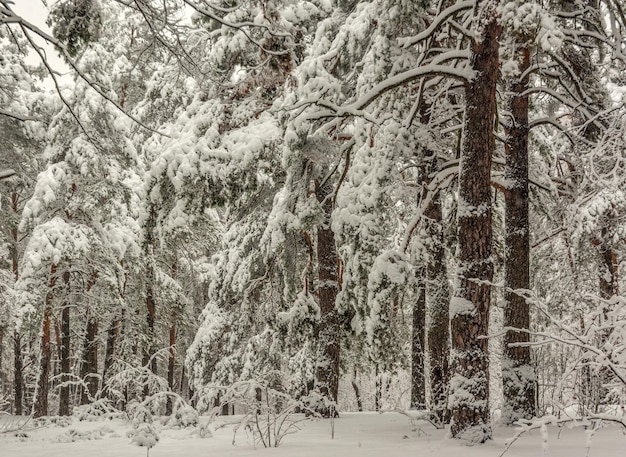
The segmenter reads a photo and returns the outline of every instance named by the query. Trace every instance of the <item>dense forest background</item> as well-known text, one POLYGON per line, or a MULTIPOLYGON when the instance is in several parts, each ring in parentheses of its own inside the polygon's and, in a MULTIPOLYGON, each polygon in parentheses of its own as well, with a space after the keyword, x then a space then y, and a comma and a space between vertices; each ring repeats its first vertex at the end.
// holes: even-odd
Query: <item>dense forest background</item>
POLYGON ((491 410, 501 409, 504 424, 555 413, 574 402, 584 416, 602 415, 607 405, 623 404, 626 385, 626 303, 619 293, 626 249, 625 9, 622 0, 431 0, 215 0, 60 0, 48 3, 50 34, 16 14, 10 0, 0 0, 0 409, 15 415, 68 415, 79 404, 122 409, 147 398, 155 411, 170 415, 181 403, 229 414, 251 388, 258 400, 295 401, 327 417, 346 410, 417 408, 438 424, 450 423, 453 437, 490 438, 491 410), (54 72, 40 38, 53 45, 69 67, 71 81, 54 72))

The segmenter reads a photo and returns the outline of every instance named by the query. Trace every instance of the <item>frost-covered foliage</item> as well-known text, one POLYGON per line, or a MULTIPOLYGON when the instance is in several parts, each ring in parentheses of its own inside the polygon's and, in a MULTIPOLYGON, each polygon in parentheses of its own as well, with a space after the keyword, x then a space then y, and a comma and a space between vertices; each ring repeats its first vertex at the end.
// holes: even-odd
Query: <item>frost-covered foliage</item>
MULTIPOLYGON (((38 155, 45 133, 45 124, 56 107, 53 99, 40 91, 41 72, 37 68, 29 66, 25 61, 27 43, 22 33, 16 31, 11 34, 5 29, 1 29, 0 34, 0 147, 0 172, 4 176, 0 181, 0 251, 6 261, 0 268, 0 333, 9 334, 15 329, 17 307, 14 285, 16 279, 15 262, 19 262, 25 245, 16 231, 24 201, 30 194, 35 176, 41 167, 41 160, 38 155)), ((8 364, 3 364, 4 377, 8 375, 8 364)))
POLYGON ((557 24, 555 19, 541 4, 534 2, 524 2, 516 0, 514 1, 502 2, 499 7, 500 21, 505 29, 505 36, 519 44, 529 44, 537 47, 545 52, 555 51, 559 49, 564 39, 564 35, 557 24))
MULTIPOLYGON (((387 331, 389 336, 403 320, 404 309, 411 300, 412 276, 406 266, 401 274, 387 280, 379 269, 386 262, 378 261, 387 249, 407 250, 402 234, 409 219, 415 196, 403 181, 415 179, 420 183, 427 176, 409 171, 402 175, 402 169, 424 168, 421 164, 425 155, 445 152, 448 146, 445 134, 437 133, 427 125, 428 119, 450 116, 449 103, 434 104, 435 94, 428 85, 422 86, 418 83, 406 84, 389 93, 383 94, 356 118, 332 120, 334 110, 345 116, 337 106, 368 93, 376 84, 425 62, 421 49, 404 46, 397 38, 413 35, 425 27, 427 13, 421 2, 374 1, 357 3, 352 11, 338 11, 319 25, 309 53, 295 73, 298 84, 294 92, 287 95, 286 101, 303 107, 289 122, 286 142, 296 144, 312 131, 317 136, 325 135, 332 140, 341 138, 346 145, 334 147, 343 155, 335 159, 340 170, 345 167, 343 176, 334 177, 337 187, 332 223, 343 265, 341 291, 336 302, 356 339, 349 344, 357 351, 365 343, 372 352, 369 357, 382 367, 392 365, 402 359, 395 356, 396 351, 386 351, 386 344, 392 340, 401 345, 402 338, 381 337, 387 331), (416 113, 417 104, 424 97, 432 102, 429 117, 416 113), (372 354, 389 355, 390 361, 380 360, 372 354), (324 123, 317 119, 324 120, 320 111, 332 119, 324 123)), ((283 162, 289 164, 298 160, 297 149, 292 147, 283 162)), ((408 262, 421 262, 421 252, 411 249, 418 256, 408 262)))

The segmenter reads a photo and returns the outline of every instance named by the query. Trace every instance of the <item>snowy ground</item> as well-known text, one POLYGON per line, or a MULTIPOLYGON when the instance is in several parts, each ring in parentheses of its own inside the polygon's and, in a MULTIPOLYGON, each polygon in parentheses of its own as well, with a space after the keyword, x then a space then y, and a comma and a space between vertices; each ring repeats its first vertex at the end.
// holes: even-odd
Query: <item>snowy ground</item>
MULTIPOLYGON (((516 431, 511 428, 498 428, 494 439, 486 444, 469 447, 455 440, 447 439, 445 431, 435 429, 429 424, 419 424, 420 431, 410 424, 406 416, 395 413, 344 413, 335 423, 335 438, 331 440, 331 423, 327 420, 301 423, 302 431, 286 437, 280 447, 268 449, 254 447, 248 443, 245 434, 241 433, 233 447, 233 425, 218 427, 210 438, 199 438, 196 429, 159 429, 160 441, 150 452, 150 457, 200 457, 217 456, 240 457, 248 456, 287 457, 396 457, 419 456, 458 457, 494 457, 502 454, 506 442, 516 431)), ((74 422, 64 427, 50 425, 26 432, 27 437, 19 437, 12 434, 0 434, 0 457, 141 457, 146 455, 146 448, 132 445, 126 434, 131 428, 128 422, 103 420, 99 422, 74 422), (72 442, 59 442, 68 441, 82 434, 82 438, 72 442)), ((626 455, 626 437, 621 429, 613 425, 598 430, 591 442, 591 449, 586 448, 587 434, 583 428, 572 429, 548 427, 548 443, 544 447, 542 435, 538 430, 522 437, 504 454, 511 457, 536 457, 544 455, 551 457, 609 457, 626 455)), ((225 419, 232 422, 233 416, 225 419)))

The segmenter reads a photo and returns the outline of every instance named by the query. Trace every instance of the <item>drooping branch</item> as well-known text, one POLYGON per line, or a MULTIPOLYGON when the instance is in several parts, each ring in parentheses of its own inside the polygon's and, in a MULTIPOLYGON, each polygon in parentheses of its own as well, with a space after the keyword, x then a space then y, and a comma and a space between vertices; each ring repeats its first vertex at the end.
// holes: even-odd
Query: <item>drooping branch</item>
POLYGON ((92 140, 82 123, 71 107, 70 103, 63 95, 59 86, 57 77, 58 73, 50 65, 44 49, 35 43, 32 34, 38 36, 46 41, 56 48, 66 60, 69 66, 79 78, 85 82, 102 97, 108 102, 115 106, 119 111, 143 128, 153 133, 164 135, 141 122, 138 118, 125 109, 105 91, 101 85, 80 68, 74 58, 72 58, 65 44, 32 23, 19 16, 10 7, 12 0, 0 0, 0 24, 15 25, 21 29, 29 44, 39 57, 46 70, 52 79, 57 93, 61 99, 62 103, 69 109, 72 115, 79 125, 82 131, 92 140))
POLYGON ((460 12, 472 9, 475 4, 475 0, 468 0, 464 1, 456 2, 453 5, 447 8, 437 15, 434 20, 430 25, 430 26, 420 33, 412 37, 400 39, 398 40, 400 45, 406 48, 417 44, 427 39, 435 33, 440 27, 444 23, 451 17, 460 12))

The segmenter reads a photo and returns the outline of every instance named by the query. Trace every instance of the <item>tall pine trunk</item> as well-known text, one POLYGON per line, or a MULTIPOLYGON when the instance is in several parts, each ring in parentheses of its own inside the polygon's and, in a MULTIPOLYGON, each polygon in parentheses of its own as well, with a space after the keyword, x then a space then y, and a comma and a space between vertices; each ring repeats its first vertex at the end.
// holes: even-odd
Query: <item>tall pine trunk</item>
MULTIPOLYGON (((85 318, 87 322, 83 344, 82 359, 80 375, 83 385, 81 389, 81 394, 80 403, 84 405, 94 400, 99 388, 98 363, 98 336, 99 324, 89 305, 86 308, 85 318)), ((88 295, 96 283, 98 276, 98 272, 93 270, 87 284, 86 291, 88 295)))
MULTIPOLYGON (((23 370, 22 341, 19 331, 15 329, 13 335, 14 365, 14 391, 15 415, 23 415, 23 393, 24 389, 23 370)), ((11 230, 11 242, 10 251, 12 266, 12 270, 15 281, 17 282, 19 278, 18 237, 18 229, 15 225, 11 230)), ((14 216, 18 216, 18 207, 19 197, 18 193, 14 192, 11 195, 11 209, 14 216)))
MULTIPOLYGON (((528 147, 529 125, 529 97, 525 92, 528 88, 529 78, 526 72, 530 66, 530 50, 525 46, 517 50, 516 60, 523 79, 515 81, 509 85, 508 109, 512 118, 506 124, 506 136, 505 151, 506 159, 505 176, 508 186, 505 192, 505 286, 504 327, 529 330, 530 326, 530 309, 526 300, 515 289, 530 289, 530 253, 528 147)), ((537 377, 531 361, 530 347, 522 345, 530 341, 528 332, 508 330, 504 338, 504 356, 502 367, 504 404, 502 417, 504 422, 511 424, 522 418, 531 419, 536 414, 536 387, 537 377)))
MULTIPOLYGON (((169 333, 169 347, 168 370, 167 376, 168 384, 170 391, 174 392, 175 382, 175 366, 176 344, 177 330, 175 320, 176 318, 174 314, 172 316, 172 322, 170 326, 169 333)), ((168 396, 166 404, 166 415, 171 415, 173 411, 173 404, 172 397, 168 396)))
MULTIPOLYGON (((146 278, 146 291, 145 300, 146 308, 147 340, 143 355, 143 366, 150 369, 152 373, 157 374, 156 343, 155 327, 156 317, 156 305, 154 289, 156 278, 155 274, 154 239, 153 232, 156 221, 155 207, 151 205, 149 216, 145 230, 144 250, 147 259, 146 278)), ((147 382, 144 386, 143 393, 144 397, 149 396, 149 386, 147 382)))
POLYGON ((39 417, 48 415, 48 398, 51 354, 51 319, 52 307, 54 299, 54 289, 57 278, 57 264, 52 264, 48 284, 48 291, 45 298, 42 323, 40 350, 40 361, 39 374, 37 384, 37 388, 33 410, 34 417, 39 417))
MULTIPOLYGON (((331 227, 332 197, 332 187, 328 182, 321 186, 316 183, 316 196, 324 211, 324 220, 317 231, 318 288, 321 317, 318 337, 320 349, 319 360, 316 368, 315 381, 317 390, 328 399, 336 402, 338 398, 340 347, 340 322, 338 313, 335 307, 335 302, 338 291, 338 262, 334 234, 331 227)), ((327 417, 337 414, 335 408, 324 408, 320 413, 327 417)))
MULTIPOLYGON (((171 314, 171 319, 169 331, 169 346, 168 369, 167 378, 170 391, 174 392, 175 376, 175 364, 176 350, 177 328, 176 323, 177 321, 176 304, 174 304, 171 314)), ((166 403, 166 415, 171 415, 173 411, 173 401, 171 396, 168 396, 166 403)), ((177 263, 175 259, 171 268, 171 276, 175 281, 177 277, 177 263)))
POLYGON ((81 391, 81 404, 87 404, 94 400, 97 394, 99 386, 98 374, 98 323, 94 316, 88 315, 83 349, 83 360, 81 366, 81 378, 84 384, 81 391))
POLYGON ((412 409, 426 409, 425 359, 424 351, 425 347, 426 317, 426 296, 425 269, 423 268, 418 271, 419 291, 413 306, 412 315, 411 374, 411 400, 410 405, 412 409))
POLYGON ((65 296, 62 308, 61 317, 61 343, 60 352, 61 374, 61 383, 59 397, 59 415, 66 416, 70 414, 70 384, 69 386, 71 365, 70 362, 70 351, 71 337, 70 332, 71 328, 70 323, 70 304, 69 300, 70 278, 70 272, 66 270, 63 274, 63 279, 65 287, 65 296))
POLYGON ((618 272, 619 264, 616 250, 611 247, 610 243, 606 241, 609 237, 607 227, 603 227, 601 231, 601 242, 599 243, 600 253, 602 257, 602 264, 600 269, 599 280, 600 297, 605 300, 609 300, 612 296, 619 295, 619 277, 618 272))
POLYGON ((446 422, 448 417, 447 410, 449 374, 450 333, 449 328, 450 322, 449 313, 450 291, 448 284, 445 250, 445 234, 439 193, 436 194, 425 212, 425 227, 428 253, 426 290, 428 321, 428 348, 430 367, 430 375, 431 409, 434 419, 440 423, 446 422))
POLYGON ((478 0, 475 7, 475 29, 479 35, 471 43, 470 67, 475 73, 466 86, 466 114, 459 174, 458 241, 457 285, 450 306, 452 345, 450 393, 449 403, 452 415, 451 432, 453 437, 482 442, 492 437, 489 422, 489 360, 487 339, 491 290, 490 283, 493 277, 492 238, 491 168, 494 145, 494 127, 496 104, 496 89, 499 61, 499 39, 501 31, 497 11, 498 2, 494 0, 478 0))
POLYGON ((20 333, 16 330, 13 335, 14 363, 14 390, 15 414, 19 416, 23 414, 23 368, 22 345, 20 333))

